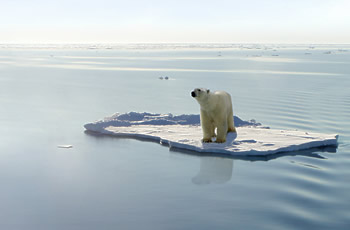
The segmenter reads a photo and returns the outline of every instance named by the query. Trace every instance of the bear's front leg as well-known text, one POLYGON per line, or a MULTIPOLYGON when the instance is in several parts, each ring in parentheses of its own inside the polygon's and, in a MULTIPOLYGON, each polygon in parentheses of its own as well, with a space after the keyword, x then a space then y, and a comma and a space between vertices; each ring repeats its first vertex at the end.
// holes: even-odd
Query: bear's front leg
POLYGON ((202 141, 206 143, 212 142, 212 137, 215 133, 214 132, 214 128, 215 128, 213 123, 211 119, 207 114, 206 112, 201 110, 200 116, 201 120, 202 131, 203 133, 203 137, 202 141))
POLYGON ((228 128, 227 124, 228 123, 224 122, 220 124, 219 124, 217 128, 217 134, 216 143, 222 143, 226 142, 226 136, 228 128))
POLYGON ((203 123, 202 125, 203 137, 202 141, 206 143, 212 142, 212 138, 215 133, 213 133, 214 126, 212 125, 214 124, 205 124, 203 123))
POLYGON ((211 136, 210 132, 211 134, 210 129, 211 131, 210 127, 202 126, 203 132, 203 137, 202 142, 203 142, 207 143, 212 142, 212 134, 211 136))

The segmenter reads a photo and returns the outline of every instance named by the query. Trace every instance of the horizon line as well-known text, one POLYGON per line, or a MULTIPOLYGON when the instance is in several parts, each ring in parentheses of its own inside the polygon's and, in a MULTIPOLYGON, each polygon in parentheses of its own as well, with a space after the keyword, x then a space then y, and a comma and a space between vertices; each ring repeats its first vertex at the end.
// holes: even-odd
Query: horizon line
POLYGON ((225 45, 350 45, 350 43, 344 43, 320 42, 316 43, 312 42, 1 42, 0 40, 0 45, 151 45, 155 44, 172 45, 225 45))

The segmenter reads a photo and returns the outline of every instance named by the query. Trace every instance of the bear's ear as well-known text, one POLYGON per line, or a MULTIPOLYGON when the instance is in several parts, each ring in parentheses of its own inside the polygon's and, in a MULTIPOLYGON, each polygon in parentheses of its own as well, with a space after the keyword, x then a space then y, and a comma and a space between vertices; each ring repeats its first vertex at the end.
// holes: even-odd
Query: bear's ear
POLYGON ((207 93, 211 92, 209 91, 211 90, 207 89, 207 93))

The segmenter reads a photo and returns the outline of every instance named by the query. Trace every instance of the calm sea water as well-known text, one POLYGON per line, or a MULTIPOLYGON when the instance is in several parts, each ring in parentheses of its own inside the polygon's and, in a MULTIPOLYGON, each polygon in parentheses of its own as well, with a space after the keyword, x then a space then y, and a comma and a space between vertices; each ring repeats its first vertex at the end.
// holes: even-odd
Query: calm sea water
POLYGON ((0 192, 0 229, 32 229, 268 229, 350 229, 350 46, 247 46, 166 46, 86 47, 24 47, 3 45, 0 49, 0 177, 2 186, 0 192), (95 136, 84 133, 84 124, 118 112, 142 112, 184 114, 199 114, 199 105, 190 97, 190 91, 197 87, 206 87, 215 90, 226 90, 233 96, 234 113, 244 120, 254 119, 271 128, 295 129, 326 133, 340 134, 338 148, 316 149, 264 157, 231 158, 199 156, 190 152, 179 152, 155 143, 129 139, 95 136), (58 148, 59 145, 73 145, 70 149, 58 148), (167 75, 169 80, 159 80, 167 75))

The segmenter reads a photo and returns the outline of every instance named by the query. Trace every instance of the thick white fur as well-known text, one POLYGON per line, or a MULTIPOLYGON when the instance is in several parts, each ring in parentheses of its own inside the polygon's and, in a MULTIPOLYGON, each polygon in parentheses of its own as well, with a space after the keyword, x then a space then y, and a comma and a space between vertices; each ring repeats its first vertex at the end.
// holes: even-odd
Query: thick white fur
POLYGON ((227 92, 223 91, 210 92, 210 90, 202 88, 196 88, 191 93, 192 97, 196 99, 200 105, 200 115, 201 123, 203 134, 203 142, 212 142, 212 137, 216 137, 216 142, 221 143, 226 142, 226 136, 228 132, 236 132, 233 119, 233 113, 231 97, 227 92), (215 135, 215 127, 217 130, 217 135, 215 135))

